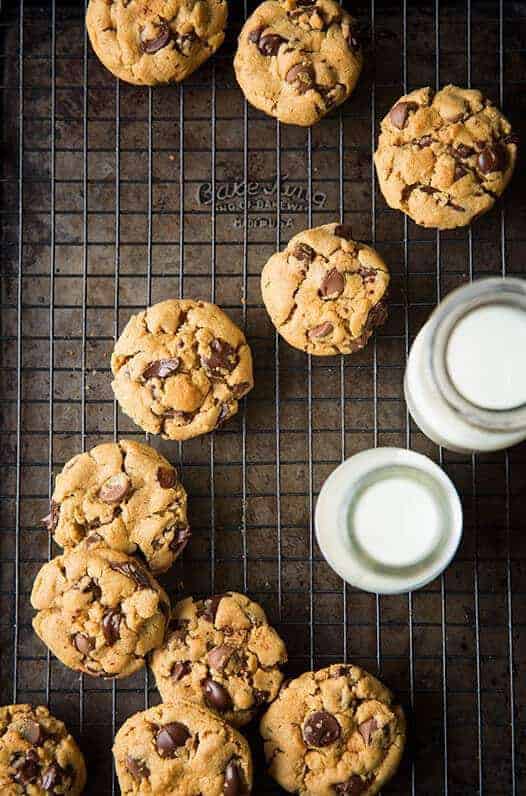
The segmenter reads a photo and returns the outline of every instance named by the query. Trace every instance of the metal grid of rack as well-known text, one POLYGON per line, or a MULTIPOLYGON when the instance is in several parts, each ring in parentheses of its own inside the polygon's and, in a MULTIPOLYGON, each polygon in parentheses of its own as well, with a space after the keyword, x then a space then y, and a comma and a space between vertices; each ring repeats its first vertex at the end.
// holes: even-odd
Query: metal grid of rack
MULTIPOLYGON (((526 114, 526 10, 523 4, 496 0, 433 2, 371 0, 351 5, 368 29, 367 66, 354 98, 310 131, 282 126, 247 107, 233 77, 232 57, 240 24, 256 3, 232 1, 227 42, 217 55, 180 87, 140 89, 114 81, 91 53, 83 23, 84 2, 17 2, 4 5, 0 16, 2 117, 0 242, 2 263, 0 383, 1 443, 0 625, 1 701, 47 702, 78 737, 89 762, 88 794, 118 793, 109 751, 115 730, 129 714, 159 700, 147 672, 117 683, 76 676, 47 654, 31 631, 30 588, 40 564, 55 552, 39 520, 46 512, 54 474, 70 456, 101 441, 141 435, 119 411, 110 392, 109 357, 115 338, 132 312, 164 297, 187 295, 217 301, 245 328, 255 355, 256 386, 237 417, 219 432, 181 445, 149 440, 179 465, 189 494, 194 537, 185 555, 164 580, 172 594, 204 594, 229 588, 247 591, 262 603, 288 643, 291 673, 348 659, 382 675, 409 708, 413 730, 403 768, 386 794, 518 794, 526 791, 526 691, 519 672, 526 659, 526 557, 521 510, 526 477, 526 447, 474 458, 438 450, 410 422, 402 396, 403 369, 410 342, 440 297, 462 281, 488 274, 526 274, 521 168, 503 203, 470 229, 439 234, 419 228, 387 208, 377 189, 371 158, 380 119, 400 93, 420 85, 465 84, 480 87, 501 104, 519 131, 526 114), (313 534, 313 507, 321 482, 344 457, 374 445, 407 445, 438 460, 459 487, 465 511, 465 536, 458 556, 443 577, 413 595, 380 598, 346 587, 321 559, 313 534), (279 341, 262 307, 258 284, 263 261, 301 228, 338 219, 351 223, 355 236, 375 244, 392 268, 390 319, 364 351, 347 358, 310 359, 279 341)), ((280 792, 260 773, 255 794, 280 792)), ((262 756, 255 731, 250 737, 258 760, 262 756)))

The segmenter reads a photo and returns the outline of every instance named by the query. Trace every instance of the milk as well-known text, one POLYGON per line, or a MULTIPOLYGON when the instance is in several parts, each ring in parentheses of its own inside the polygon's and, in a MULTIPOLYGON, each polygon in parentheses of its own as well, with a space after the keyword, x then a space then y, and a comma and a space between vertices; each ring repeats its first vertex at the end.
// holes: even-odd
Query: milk
POLYGON ((438 307, 415 339, 409 355, 404 382, 405 397, 411 415, 422 431, 436 443, 456 452, 493 451, 508 447, 526 438, 526 281, 517 279, 485 279, 464 286, 452 292, 438 307))

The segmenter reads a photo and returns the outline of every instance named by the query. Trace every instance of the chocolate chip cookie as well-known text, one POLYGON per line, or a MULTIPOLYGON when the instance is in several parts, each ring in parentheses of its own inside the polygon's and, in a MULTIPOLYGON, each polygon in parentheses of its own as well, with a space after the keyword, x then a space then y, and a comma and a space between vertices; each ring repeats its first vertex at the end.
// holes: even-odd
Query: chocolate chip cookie
POLYGON ((312 126, 333 108, 342 103, 350 96, 358 80, 362 66, 362 54, 357 32, 356 22, 335 0, 267 0, 257 7, 242 29, 234 63, 237 80, 248 101, 257 108, 285 123, 306 126, 312 126))
POLYGON ((35 707, 25 704, 0 707, 0 791, 3 796, 18 796, 18 794, 31 794, 31 796, 44 796, 50 794, 69 796, 77 796, 83 792, 86 782, 86 769, 84 759, 74 739, 68 732, 64 724, 51 715, 46 707, 41 706, 35 707))
POLYGON ((141 551, 153 573, 166 571, 184 548, 190 536, 187 518, 187 495, 178 478, 176 469, 162 456, 150 446, 122 439, 119 443, 105 443, 72 458, 56 478, 49 514, 42 520, 58 544, 65 548, 75 546, 94 530, 110 548, 130 554, 141 551))
POLYGON ((394 703, 392 695, 378 680, 360 668, 350 665, 334 665, 316 672, 307 672, 283 687, 278 698, 270 707, 262 719, 260 728, 265 744, 265 753, 271 775, 286 791, 304 796, 374 796, 394 774, 399 764, 405 744, 405 722, 402 708, 394 703))
POLYGON ((248 796, 252 787, 252 760, 249 746, 241 735, 213 712, 181 699, 171 704, 162 704, 131 716, 122 726, 116 735, 113 752, 122 795, 147 794, 154 796, 168 796, 178 794, 191 796, 248 796))
POLYGON ((86 18, 87 29, 93 49, 106 68, 119 78, 130 83, 140 85, 153 85, 179 82, 188 76, 212 55, 223 44, 227 13, 227 1, 221 0, 90 0, 86 18))
POLYGON ((232 591, 204 600, 184 599, 175 606, 170 623, 170 631, 164 646, 153 653, 151 664, 163 701, 168 702, 184 698, 213 709, 235 726, 243 726, 251 720, 261 706, 272 701, 276 696, 283 679, 279 666, 287 661, 285 645, 277 633, 268 623, 263 609, 244 595, 232 591))
POLYGON ((374 159, 381 190, 389 206, 403 211, 419 225, 440 229, 447 229, 467 225, 474 219, 491 209, 510 181, 516 161, 518 140, 505 116, 479 91, 448 85, 436 93, 430 88, 419 89, 401 98, 382 121, 380 137, 374 159))
POLYGON ((31 596, 31 604, 38 612, 33 621, 34 631, 63 664, 72 669, 95 676, 123 678, 142 668, 149 652, 162 644, 170 610, 168 598, 157 582, 134 558, 106 547, 95 536, 89 536, 79 545, 45 564, 36 577, 31 596))
POLYGON ((267 310, 278 331, 289 344, 307 353, 322 356, 340 353, 349 354, 364 347, 375 328, 383 323, 387 316, 386 293, 389 282, 387 267, 376 251, 367 245, 353 240, 351 230, 347 225, 329 224, 302 232, 291 239, 286 249, 273 255, 263 268, 261 279, 262 296, 267 310))
POLYGON ((162 302, 130 318, 115 347, 111 362, 114 378, 112 388, 121 407, 143 430, 174 440, 185 440, 213 430, 237 412, 239 399, 253 388, 252 356, 244 335, 220 308, 208 302, 172 299, 162 302))

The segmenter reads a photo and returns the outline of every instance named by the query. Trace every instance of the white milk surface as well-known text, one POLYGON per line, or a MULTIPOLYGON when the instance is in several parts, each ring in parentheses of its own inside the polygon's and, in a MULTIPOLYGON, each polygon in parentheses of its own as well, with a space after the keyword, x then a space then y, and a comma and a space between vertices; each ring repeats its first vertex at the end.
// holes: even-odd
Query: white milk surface
POLYGON ((498 410, 508 410, 526 403, 526 312, 512 306, 497 304, 480 307, 467 314, 457 323, 449 338, 446 356, 447 367, 452 381, 459 393, 471 403, 485 409, 498 410))
POLYGON ((435 494, 424 484, 408 476, 396 475, 372 483, 357 498, 350 519, 351 526, 350 531, 356 542, 368 556, 378 564, 391 567, 403 567, 410 566, 425 559, 435 548, 441 534, 443 517, 435 494))

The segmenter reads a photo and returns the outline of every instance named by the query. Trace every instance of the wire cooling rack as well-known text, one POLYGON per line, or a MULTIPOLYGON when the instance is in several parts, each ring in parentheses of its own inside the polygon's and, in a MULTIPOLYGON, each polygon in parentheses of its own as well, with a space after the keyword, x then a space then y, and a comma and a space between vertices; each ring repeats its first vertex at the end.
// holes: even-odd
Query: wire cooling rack
MULTIPOLYGON (((255 4, 232 1, 227 41, 219 53, 180 87, 145 89, 118 83, 94 58, 83 25, 84 1, 37 3, 4 1, 0 18, 2 122, 1 155, 1 482, 0 587, 1 701, 48 703, 78 737, 89 762, 88 795, 117 793, 110 752, 113 734, 128 715, 159 700, 147 672, 117 683, 76 676, 48 655, 31 630, 30 588, 41 563, 56 553, 38 519, 46 513, 54 475, 70 456, 101 441, 141 435, 113 402, 108 365, 113 342, 131 313, 159 299, 182 295, 218 301, 246 330, 255 356, 256 387, 235 419, 219 432, 181 445, 151 441, 180 466, 188 492, 194 537, 182 560, 165 579, 171 594, 206 594, 228 588, 247 591, 262 603, 288 643, 291 673, 347 659, 381 674, 408 707, 413 730, 402 770, 386 794, 516 795, 526 792, 526 679, 526 559, 523 511, 526 482, 526 447, 474 458, 439 451, 410 423, 402 395, 403 368, 410 342, 440 297, 461 282, 489 274, 526 274, 524 176, 520 167, 502 205, 467 229, 439 234, 417 227, 387 208, 377 189, 371 158, 381 117, 400 94, 421 85, 476 85, 501 104, 519 131, 526 117, 526 5, 519 2, 358 2, 351 7, 367 29, 367 64, 354 98, 311 130, 281 126, 246 105, 233 77, 232 58, 242 20, 255 4), (412 595, 379 598, 345 586, 321 559, 313 534, 312 511, 321 482, 344 457, 375 445, 407 445, 439 461, 460 489, 465 513, 465 536, 458 555, 443 577, 412 595), (389 320, 364 351, 347 358, 309 359, 277 338, 262 306, 258 283, 264 260, 304 227, 346 218, 357 237, 374 243, 390 265, 393 277, 389 320)), ((259 795, 280 792, 261 772, 254 791, 259 795)), ((262 754, 255 732, 250 736, 258 763, 262 754)))

